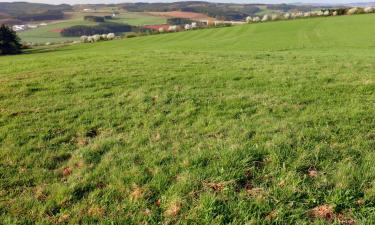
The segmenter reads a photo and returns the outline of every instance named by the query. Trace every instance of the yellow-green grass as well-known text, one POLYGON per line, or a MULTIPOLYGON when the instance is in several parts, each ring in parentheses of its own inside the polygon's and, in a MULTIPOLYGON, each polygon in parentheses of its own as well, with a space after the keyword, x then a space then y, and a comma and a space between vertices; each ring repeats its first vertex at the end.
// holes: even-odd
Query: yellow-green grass
POLYGON ((370 15, 277 22, 158 35, 90 44, 82 44, 51 50, 36 50, 23 55, 0 57, 0 221, 5 224, 54 224, 59 223, 80 224, 310 224, 356 222, 360 224, 370 224, 374 221, 375 181, 374 151, 375 147, 375 15, 370 15), (313 209, 321 205, 329 216, 314 217, 313 209))

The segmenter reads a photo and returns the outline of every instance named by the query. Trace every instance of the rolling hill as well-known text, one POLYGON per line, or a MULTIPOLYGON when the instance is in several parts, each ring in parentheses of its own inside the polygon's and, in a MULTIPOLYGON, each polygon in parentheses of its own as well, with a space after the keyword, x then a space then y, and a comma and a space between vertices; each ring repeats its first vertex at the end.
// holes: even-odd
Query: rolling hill
MULTIPOLYGON (((28 42, 41 44, 45 44, 46 42, 57 43, 61 43, 66 41, 70 41, 79 40, 79 37, 64 37, 59 33, 62 29, 71 27, 77 25, 84 25, 93 26, 97 24, 97 23, 89 21, 85 21, 83 17, 86 15, 100 15, 102 16, 110 14, 110 11, 104 12, 92 13, 84 13, 75 11, 69 14, 69 18, 59 21, 50 22, 45 26, 41 26, 37 28, 24 31, 18 33, 23 42, 28 43, 28 42)), ((117 17, 108 21, 120 24, 128 24, 138 26, 146 25, 151 24, 158 24, 165 23, 166 19, 164 18, 150 15, 146 15, 141 13, 122 12, 117 17)))
POLYGON ((142 223, 155 224, 300 224, 309 223, 368 224, 374 221, 375 181, 375 167, 373 161, 375 145, 375 15, 359 15, 266 23, 165 34, 89 44, 80 44, 57 48, 35 49, 23 55, 0 57, 0 220, 5 224, 43 223, 48 224, 138 224, 142 223))

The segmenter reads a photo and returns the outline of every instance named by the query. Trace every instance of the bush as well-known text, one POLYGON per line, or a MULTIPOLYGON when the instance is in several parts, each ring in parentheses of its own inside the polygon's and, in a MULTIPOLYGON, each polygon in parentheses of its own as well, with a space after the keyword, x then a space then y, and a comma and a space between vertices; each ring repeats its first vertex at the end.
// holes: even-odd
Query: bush
POLYGON ((105 28, 110 30, 111 31, 106 33, 118 33, 127 32, 134 31, 132 30, 136 28, 132 26, 127 24, 123 24, 110 22, 107 22, 97 26, 104 28, 105 28))
POLYGON ((129 34, 124 37, 129 38, 133 38, 139 36, 135 34, 129 34))
POLYGON ((16 33, 9 27, 5 25, 1 25, 0 28, 0 55, 12 54, 16 54, 21 52, 21 48, 22 46, 20 42, 20 40, 16 33))
POLYGON ((233 25, 229 23, 223 23, 221 24, 217 24, 213 27, 217 28, 226 27, 230 27, 233 25))
POLYGON ((335 12, 336 16, 339 15, 346 15, 348 10, 350 9, 344 8, 339 8, 335 9, 327 9, 330 13, 332 16, 335 11, 336 13, 335 12))
POLYGON ((84 16, 84 20, 94 22, 96 22, 100 23, 105 22, 105 18, 104 17, 94 16, 84 16))

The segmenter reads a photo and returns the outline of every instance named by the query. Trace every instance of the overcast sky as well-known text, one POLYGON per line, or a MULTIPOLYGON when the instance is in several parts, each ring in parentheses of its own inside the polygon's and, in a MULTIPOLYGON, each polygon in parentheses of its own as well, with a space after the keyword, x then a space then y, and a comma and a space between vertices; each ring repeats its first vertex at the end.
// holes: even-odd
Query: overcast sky
MULTIPOLYGON (((71 4, 82 4, 93 3, 91 4, 98 3, 111 3, 134 2, 174 2, 178 0, 172 1, 174 0, 16 0, 19 1, 37 2, 41 3, 56 4, 66 3, 71 4)), ((218 2, 251 3, 293 3, 297 2, 312 3, 310 2, 317 3, 341 3, 364 2, 368 2, 372 0, 354 0, 350 1, 346 0, 215 0, 207 0, 213 2, 218 2)), ((9 0, 0 0, 0 2, 15 2, 17 1, 9 0)))

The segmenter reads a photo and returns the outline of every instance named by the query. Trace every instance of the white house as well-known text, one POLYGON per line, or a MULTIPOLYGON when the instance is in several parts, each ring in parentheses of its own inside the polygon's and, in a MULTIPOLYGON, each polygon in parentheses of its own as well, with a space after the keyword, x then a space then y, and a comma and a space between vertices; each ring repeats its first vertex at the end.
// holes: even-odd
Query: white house
POLYGON ((27 27, 31 29, 38 28, 38 25, 31 24, 27 24, 27 27))
POLYGON ((26 29, 26 26, 24 25, 16 25, 12 26, 12 29, 15 31, 22 31, 26 29))

